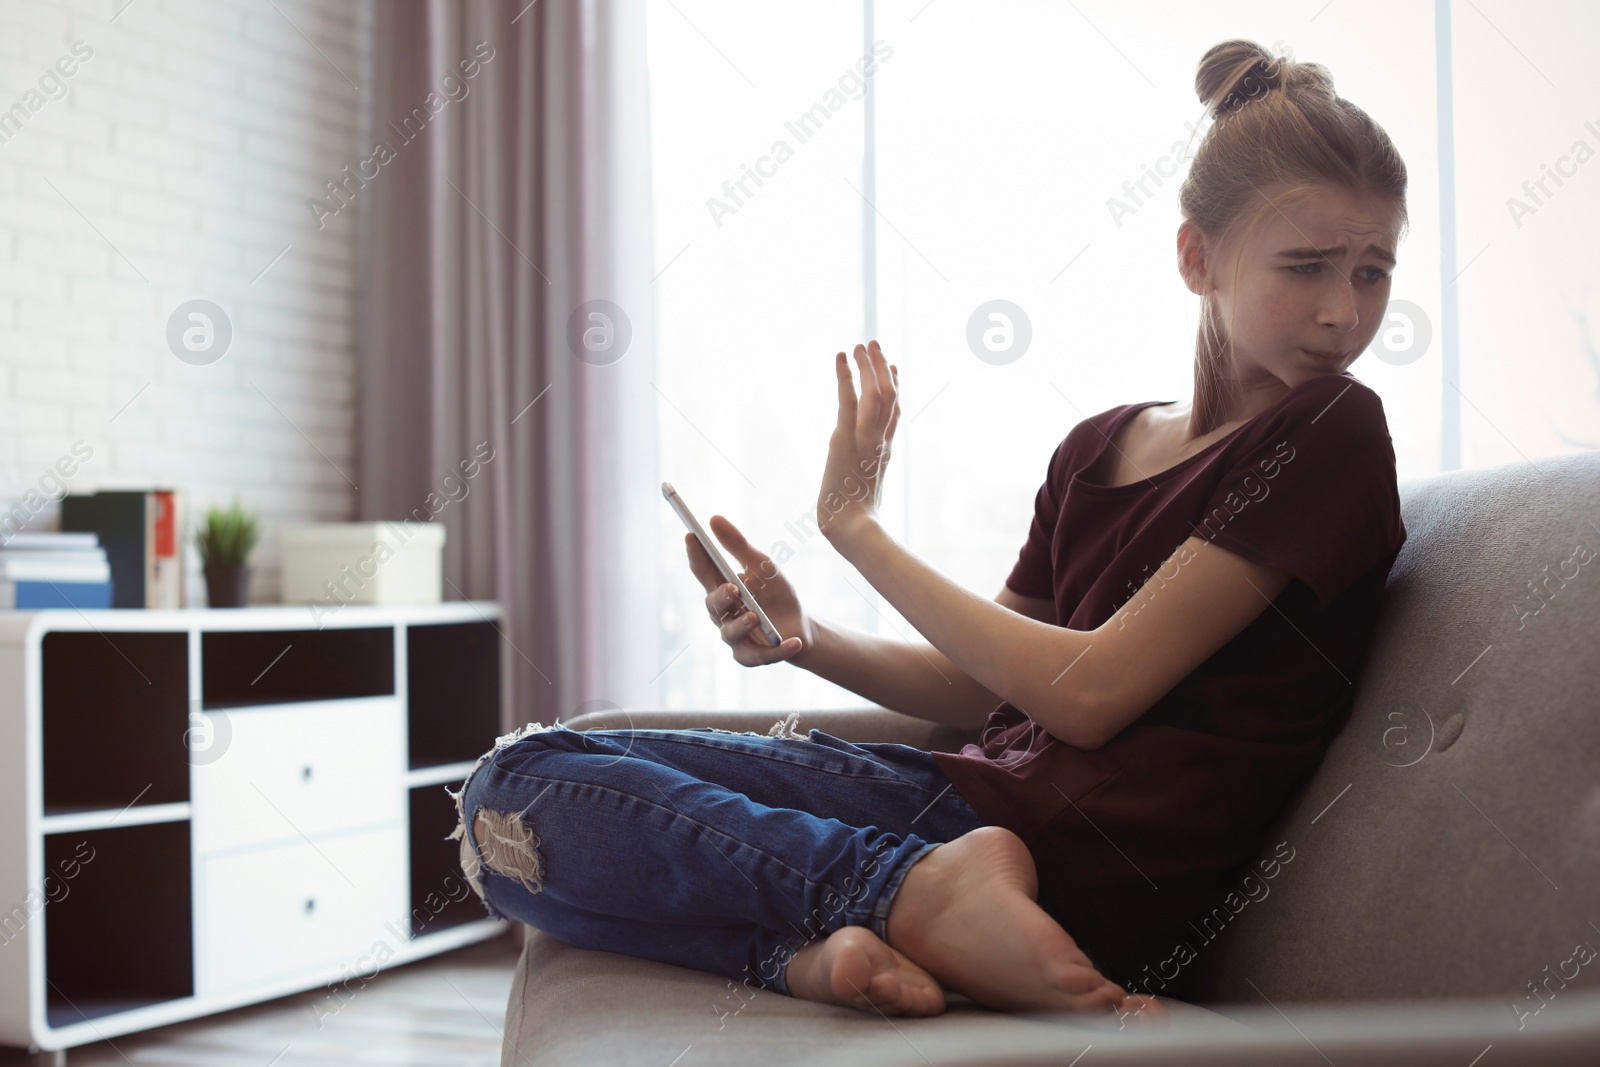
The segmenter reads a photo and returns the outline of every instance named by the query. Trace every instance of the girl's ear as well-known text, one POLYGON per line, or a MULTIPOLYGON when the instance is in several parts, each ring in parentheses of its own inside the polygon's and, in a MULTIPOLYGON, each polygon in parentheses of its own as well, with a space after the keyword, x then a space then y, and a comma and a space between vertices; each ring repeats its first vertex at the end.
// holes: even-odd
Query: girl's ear
POLYGON ((1186 220, 1178 228, 1177 239, 1178 269, 1187 287, 1197 295, 1205 295, 1209 290, 1208 251, 1203 232, 1192 221, 1186 220))

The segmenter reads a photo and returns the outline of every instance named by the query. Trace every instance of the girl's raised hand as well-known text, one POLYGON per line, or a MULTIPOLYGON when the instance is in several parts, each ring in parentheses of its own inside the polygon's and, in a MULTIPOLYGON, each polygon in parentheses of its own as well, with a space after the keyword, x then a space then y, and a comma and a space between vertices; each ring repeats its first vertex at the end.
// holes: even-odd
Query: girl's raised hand
POLYGON ((853 353, 861 373, 861 391, 858 399, 846 354, 841 351, 834 357, 839 401, 837 422, 829 441, 829 451, 817 506, 818 528, 836 545, 862 526, 876 521, 882 492, 883 474, 891 453, 891 446, 899 416, 897 367, 888 364, 876 339, 865 346, 857 345, 853 353))

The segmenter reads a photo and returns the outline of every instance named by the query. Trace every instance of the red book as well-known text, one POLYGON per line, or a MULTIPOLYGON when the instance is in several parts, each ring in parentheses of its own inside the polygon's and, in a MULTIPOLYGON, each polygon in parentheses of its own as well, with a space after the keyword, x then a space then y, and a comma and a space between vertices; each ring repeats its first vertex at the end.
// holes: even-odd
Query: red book
POLYGON ((178 494, 172 490, 152 490, 148 497, 147 515, 151 526, 149 542, 151 547, 146 587, 146 608, 182 608, 182 568, 180 528, 178 513, 178 494))

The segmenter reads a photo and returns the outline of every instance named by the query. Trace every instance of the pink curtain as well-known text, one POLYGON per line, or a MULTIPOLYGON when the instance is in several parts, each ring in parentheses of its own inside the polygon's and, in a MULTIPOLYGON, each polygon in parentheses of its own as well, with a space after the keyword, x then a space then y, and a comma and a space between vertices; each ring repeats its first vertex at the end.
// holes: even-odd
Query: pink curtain
POLYGON ((370 143, 341 180, 360 221, 362 266, 358 299, 359 514, 364 520, 426 518, 446 525, 445 598, 497 600, 505 609, 507 725, 568 718, 591 707, 650 705, 664 659, 659 644, 660 479, 656 458, 648 110, 642 8, 619 0, 389 0, 377 5, 373 85, 366 89, 370 143))

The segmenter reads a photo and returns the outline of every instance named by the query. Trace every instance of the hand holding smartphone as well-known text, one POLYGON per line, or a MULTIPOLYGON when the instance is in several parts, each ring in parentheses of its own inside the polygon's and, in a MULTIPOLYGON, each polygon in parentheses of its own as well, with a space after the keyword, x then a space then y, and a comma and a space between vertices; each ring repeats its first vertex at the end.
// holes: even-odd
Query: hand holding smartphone
POLYGON ((776 646, 782 643, 783 639, 776 628, 737 573, 670 483, 664 481, 661 486, 664 497, 676 512, 686 527, 700 542, 724 579, 735 585, 745 606, 755 614, 763 633, 771 645, 776 646))

